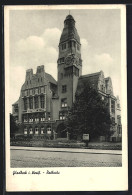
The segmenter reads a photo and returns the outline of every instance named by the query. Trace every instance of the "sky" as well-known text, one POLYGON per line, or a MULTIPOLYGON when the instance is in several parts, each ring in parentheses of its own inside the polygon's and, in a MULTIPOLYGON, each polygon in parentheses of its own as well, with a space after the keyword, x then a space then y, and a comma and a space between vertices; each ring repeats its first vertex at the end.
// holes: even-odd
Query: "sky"
MULTIPOLYGON (((12 104, 17 101, 20 95, 21 87, 25 80, 26 70, 32 68, 35 74, 37 66, 41 65, 45 65, 45 71, 50 74, 57 80, 57 70, 58 48, 59 41, 64 25, 64 21, 66 17, 69 13, 69 10, 10 10, 9 15, 9 48, 10 52, 9 56, 10 76, 10 113, 12 109, 12 104)), ((120 9, 91 9, 81 10, 77 10, 71 10, 70 13, 74 18, 76 22, 76 27, 81 40, 81 51, 83 63, 82 66, 82 74, 89 74, 103 70, 105 77, 111 76, 115 96, 119 95, 120 98, 121 96, 121 30, 120 9)))

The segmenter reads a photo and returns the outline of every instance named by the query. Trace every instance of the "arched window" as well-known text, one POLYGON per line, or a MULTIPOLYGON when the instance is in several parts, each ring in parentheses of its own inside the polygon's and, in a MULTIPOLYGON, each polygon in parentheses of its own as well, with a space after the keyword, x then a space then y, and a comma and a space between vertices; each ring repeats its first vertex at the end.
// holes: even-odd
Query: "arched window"
POLYGON ((51 126, 48 126, 47 129, 47 134, 50 135, 51 135, 51 126))
POLYGON ((25 127, 24 130, 24 135, 27 135, 28 134, 27 127, 25 127))
POLYGON ((38 135, 39 134, 39 130, 38 127, 35 127, 35 134, 38 135))
POLYGON ((33 130, 31 126, 29 129, 29 134, 32 135, 33 134, 33 130))
POLYGON ((41 127, 41 134, 44 134, 44 127, 41 127))

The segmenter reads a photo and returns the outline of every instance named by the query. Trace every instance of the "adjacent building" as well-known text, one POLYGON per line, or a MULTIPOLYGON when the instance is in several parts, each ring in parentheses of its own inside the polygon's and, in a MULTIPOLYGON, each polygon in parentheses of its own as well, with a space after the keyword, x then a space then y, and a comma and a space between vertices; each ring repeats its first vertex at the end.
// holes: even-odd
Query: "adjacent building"
POLYGON ((49 137, 53 136, 54 139, 60 136, 68 136, 68 132, 66 133, 61 132, 61 129, 64 129, 62 122, 66 117, 70 108, 71 108, 75 100, 75 96, 76 90, 80 87, 82 82, 88 83, 99 92, 102 98, 107 100, 110 114, 115 125, 114 133, 111 137, 111 141, 120 141, 122 136, 121 127, 121 110, 120 106, 119 97, 116 98, 113 93, 112 81, 110 77, 105 78, 103 71, 98 72, 92 74, 82 75, 82 68, 83 64, 81 56, 81 47, 80 38, 77 31, 74 18, 69 14, 64 21, 64 27, 60 38, 59 47, 59 53, 57 63, 58 72, 58 76, 57 81, 49 74, 45 72, 44 65, 38 66, 37 69, 36 74, 34 74, 32 69, 26 70, 26 76, 25 81, 21 88, 19 100, 12 105, 13 109, 13 115, 18 123, 21 123, 21 133, 25 135, 32 135, 41 137, 45 136, 49 137))

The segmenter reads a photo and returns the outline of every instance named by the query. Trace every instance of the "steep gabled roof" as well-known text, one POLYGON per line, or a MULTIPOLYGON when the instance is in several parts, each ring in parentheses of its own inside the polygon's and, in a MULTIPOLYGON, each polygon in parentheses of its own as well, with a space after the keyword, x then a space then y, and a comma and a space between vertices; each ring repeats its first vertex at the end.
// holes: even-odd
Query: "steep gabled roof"
POLYGON ((74 16, 68 15, 65 20, 64 23, 66 24, 67 22, 67 25, 64 26, 63 31, 60 38, 60 43, 61 43, 74 38, 76 40, 77 40, 78 43, 80 43, 80 38, 78 34, 77 29, 75 27, 75 21, 73 17, 74 16))
POLYGON ((79 78, 79 82, 87 83, 91 84, 96 88, 98 84, 98 82, 101 72, 96 72, 96 73, 84 75, 79 78))
POLYGON ((54 84, 57 85, 57 81, 50 75, 51 74, 45 73, 45 76, 46 78, 49 82, 54 84))
POLYGON ((19 103, 19 98, 15 103, 11 104, 14 105, 19 103))

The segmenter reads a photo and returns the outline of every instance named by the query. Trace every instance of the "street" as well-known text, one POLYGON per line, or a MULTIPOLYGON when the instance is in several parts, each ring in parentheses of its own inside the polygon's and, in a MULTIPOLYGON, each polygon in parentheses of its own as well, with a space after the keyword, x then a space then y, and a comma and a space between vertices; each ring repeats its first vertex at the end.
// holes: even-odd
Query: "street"
POLYGON ((27 149, 18 149, 13 148, 12 150, 11 148, 11 166, 12 168, 31 167, 118 167, 122 166, 122 155, 120 154, 112 153, 103 153, 103 150, 102 153, 97 150, 92 153, 92 150, 87 150, 90 152, 77 152, 77 150, 71 150, 71 152, 64 149, 62 150, 64 151, 59 151, 59 149, 54 151, 54 148, 49 150, 50 149, 40 150, 34 150, 33 148, 27 149))

